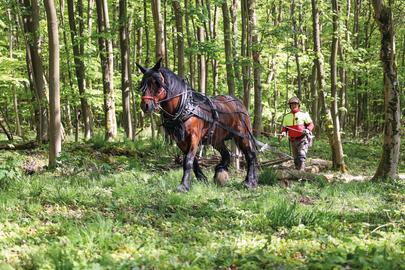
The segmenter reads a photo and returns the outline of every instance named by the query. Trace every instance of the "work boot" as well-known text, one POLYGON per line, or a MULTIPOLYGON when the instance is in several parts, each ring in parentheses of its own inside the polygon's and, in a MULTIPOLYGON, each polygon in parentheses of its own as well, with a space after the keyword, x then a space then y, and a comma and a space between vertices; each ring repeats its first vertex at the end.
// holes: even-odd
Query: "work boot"
POLYGON ((297 170, 301 171, 305 171, 305 161, 301 161, 299 162, 297 168, 298 166, 297 170))

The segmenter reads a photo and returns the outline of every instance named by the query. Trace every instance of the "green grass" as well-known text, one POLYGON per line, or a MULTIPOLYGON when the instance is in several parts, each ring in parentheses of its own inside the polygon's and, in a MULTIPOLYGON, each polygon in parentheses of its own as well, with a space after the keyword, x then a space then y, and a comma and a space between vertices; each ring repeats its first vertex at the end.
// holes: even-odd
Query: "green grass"
MULTIPOLYGON (((245 175, 230 171, 231 180, 222 188, 212 183, 204 184, 193 181, 191 191, 185 195, 174 191, 182 176, 180 165, 174 163, 173 157, 179 153, 175 147, 149 141, 104 143, 97 138, 88 144, 65 144, 59 167, 53 171, 42 171, 28 177, 21 168, 29 154, 39 159, 46 156, 46 150, 40 149, 29 153, 0 152, 0 269, 105 269, 404 269, 405 262, 404 207, 405 182, 399 181, 390 183, 352 182, 336 181, 332 183, 316 182, 295 183, 289 188, 282 187, 275 180, 273 171, 265 167, 261 173, 262 183, 257 190, 246 190, 240 183, 245 175)), ((367 160, 359 150, 364 148, 378 152, 375 145, 354 144, 350 159, 357 164, 355 168, 367 168, 377 162, 367 160)), ((326 154, 326 144, 321 141, 311 154, 321 157, 326 154)), ((205 168, 204 172, 212 179, 212 168, 205 168)))

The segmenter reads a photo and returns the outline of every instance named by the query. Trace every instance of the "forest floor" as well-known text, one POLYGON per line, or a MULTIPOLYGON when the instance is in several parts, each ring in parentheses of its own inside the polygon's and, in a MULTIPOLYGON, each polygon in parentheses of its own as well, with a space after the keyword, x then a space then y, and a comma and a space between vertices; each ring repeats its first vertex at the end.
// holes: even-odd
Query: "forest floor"
MULTIPOLYGON (((244 171, 237 172, 231 167, 229 181, 222 188, 210 181, 206 184, 193 180, 191 191, 186 194, 175 192, 182 175, 178 148, 151 139, 139 139, 136 143, 126 142, 105 143, 100 135, 88 143, 65 143, 57 168, 52 171, 46 169, 48 150, 44 147, 22 151, 0 151, 0 269, 222 269, 405 269, 405 181, 370 182, 379 160, 381 148, 378 139, 365 142, 345 140, 344 147, 349 173, 342 174, 326 170, 310 181, 293 181, 288 187, 280 183, 273 168, 266 166, 260 168, 260 186, 254 190, 246 190, 241 183, 244 177, 244 171)), ((328 160, 329 149, 325 140, 318 140, 310 151, 309 157, 328 160)), ((268 140, 269 145, 277 146, 280 151, 288 153, 287 141, 268 140)), ((277 158, 276 154, 268 152, 260 154, 261 163, 277 158)), ((210 180, 213 176, 213 166, 203 168, 210 180)), ((404 160, 401 155, 400 174, 405 174, 404 160)), ((210 156, 215 153, 208 149, 206 155, 210 156)))

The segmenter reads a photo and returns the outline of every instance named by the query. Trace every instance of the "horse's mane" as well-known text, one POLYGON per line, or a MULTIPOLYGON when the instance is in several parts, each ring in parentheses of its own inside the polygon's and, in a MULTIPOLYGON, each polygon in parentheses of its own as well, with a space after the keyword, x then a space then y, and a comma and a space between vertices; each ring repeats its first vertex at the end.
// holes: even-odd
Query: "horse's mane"
POLYGON ((165 90, 172 96, 186 91, 191 88, 190 87, 186 82, 169 69, 163 67, 158 70, 162 73, 162 74, 165 80, 165 84, 164 84, 167 89, 165 90))

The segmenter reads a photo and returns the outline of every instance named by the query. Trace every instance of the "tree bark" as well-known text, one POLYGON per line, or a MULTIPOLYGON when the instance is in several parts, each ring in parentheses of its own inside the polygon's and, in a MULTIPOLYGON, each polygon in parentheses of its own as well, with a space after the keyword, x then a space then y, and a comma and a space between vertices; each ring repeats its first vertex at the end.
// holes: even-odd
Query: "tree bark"
POLYGON ((84 126, 84 136, 85 140, 91 139, 91 132, 89 112, 89 108, 88 102, 86 97, 85 74, 85 67, 83 59, 84 55, 83 32, 83 5, 82 0, 78 0, 77 5, 77 9, 75 13, 74 6, 74 0, 68 0, 68 13, 70 30, 74 57, 75 69, 79 92, 80 96, 81 110, 81 118, 83 122, 84 126), (77 32, 75 14, 77 14, 77 19, 79 23, 78 31, 77 32))
MULTIPOLYGON (((201 46, 205 41, 205 33, 204 28, 201 21, 198 25, 197 28, 197 39, 200 46, 198 50, 197 56, 198 62, 198 76, 199 82, 198 87, 199 85, 199 91, 204 94, 206 93, 206 72, 207 74, 206 66, 206 62, 204 53, 199 49, 203 46, 201 46)), ((198 8, 202 9, 202 0, 196 0, 196 6, 197 10, 198 8)))
POLYGON ((258 33, 257 28, 256 5, 256 0, 249 0, 250 4, 249 5, 249 19, 251 27, 252 45, 253 74, 254 76, 254 118, 253 125, 254 135, 259 136, 261 132, 262 126, 262 95, 261 74, 260 51, 260 45, 258 33))
POLYGON ((130 56, 129 37, 127 21, 128 21, 127 14, 127 4, 126 0, 119 0, 119 8, 120 28, 120 38, 121 60, 121 84, 122 96, 123 118, 123 124, 126 135, 128 139, 132 140, 133 133, 132 130, 132 123, 130 105, 130 95, 132 87, 130 56))
POLYGON ((176 27, 177 49, 177 70, 179 77, 184 78, 184 45, 183 18, 183 14, 179 0, 173 0, 172 3, 175 16, 176 23, 176 27))
MULTIPOLYGON (((190 15, 189 17, 190 7, 189 0, 186 0, 184 1, 185 5, 185 24, 186 28, 187 44, 190 49, 192 46, 192 36, 190 32, 190 15)), ((188 81, 190 85, 191 88, 193 88, 195 84, 194 81, 194 73, 193 54, 188 52, 189 77, 189 79, 188 81)))
POLYGON ((152 11, 154 24, 155 32, 155 45, 156 43, 155 52, 155 56, 157 60, 161 58, 164 59, 165 53, 165 45, 163 35, 163 20, 161 12, 161 4, 160 0, 152 0, 152 11))
POLYGON ((338 99, 337 90, 337 67, 336 63, 338 47, 339 23, 339 9, 337 0, 331 0, 333 13, 332 17, 333 23, 333 36, 332 41, 330 61, 331 73, 331 93, 332 99, 331 110, 331 114, 333 122, 333 140, 335 152, 335 156, 332 161, 333 164, 332 167, 341 171, 342 172, 346 172, 346 166, 344 160, 343 148, 342 145, 340 131, 340 124, 338 114, 338 108, 337 103, 338 99))
POLYGON ((40 16, 39 12, 39 8, 37 0, 20 0, 21 5, 25 8, 26 12, 23 12, 23 17, 24 31, 26 35, 27 49, 27 55, 31 63, 29 64, 32 69, 32 80, 29 81, 33 83, 33 89, 35 90, 35 94, 38 111, 38 119, 35 120, 38 122, 37 137, 38 142, 44 142, 48 141, 48 109, 47 111, 48 102, 46 92, 46 84, 44 79, 44 75, 42 61, 39 51, 39 45, 40 41, 39 34, 39 20, 40 16))
POLYGON ((384 116, 385 120, 384 125, 384 134, 382 152, 382 156, 375 174, 373 178, 374 180, 391 178, 398 178, 398 168, 400 148, 400 100, 399 83, 397 73, 397 68, 395 62, 395 32, 391 7, 385 5, 383 0, 373 0, 372 2, 375 13, 375 19, 378 24, 382 37, 381 43, 380 58, 383 66, 384 80, 384 99, 385 103, 384 110, 384 116))
POLYGON ((295 60, 296 64, 297 74, 297 91, 296 93, 299 99, 302 100, 302 80, 300 64, 299 57, 299 53, 298 55, 299 49, 297 33, 298 32, 296 20, 295 15, 295 0, 291 0, 290 14, 292 22, 293 37, 294 53, 295 60))
POLYGON ((231 95, 235 95, 235 85, 234 78, 233 61, 232 46, 231 42, 230 21, 229 14, 227 5, 227 1, 223 1, 222 4, 223 23, 224 31, 224 40, 225 52, 226 70, 226 74, 228 89, 228 93, 231 95))
POLYGON ((110 32, 110 27, 108 15, 108 9, 106 0, 96 0, 97 12, 97 16, 99 39, 99 46, 102 71, 103 82, 104 98, 105 128, 105 138, 108 142, 112 140, 116 137, 117 131, 116 127, 115 104, 115 95, 113 85, 113 63, 112 44, 110 39, 105 38, 106 34, 110 32))
POLYGON ((232 26, 232 44, 233 62, 233 66, 235 82, 235 91, 237 91, 236 97, 237 96, 242 96, 242 91, 243 91, 242 87, 240 65, 239 45, 238 42, 239 42, 238 35, 239 37, 238 26, 238 22, 237 20, 238 16, 239 0, 232 0, 232 6, 230 7, 230 11, 232 26))
POLYGON ((61 150, 62 130, 61 125, 60 102, 60 90, 59 83, 60 79, 59 72, 59 42, 58 25, 55 5, 53 0, 44 0, 45 8, 47 16, 48 33, 49 41, 49 87, 50 109, 50 128, 49 133, 50 137, 49 148, 49 167, 52 168, 56 167, 56 159, 60 154, 61 150))
POLYGON ((250 102, 250 82, 251 66, 250 62, 251 52, 251 35, 250 26, 248 21, 249 9, 249 0, 241 0, 241 7, 242 27, 241 31, 242 35, 241 40, 241 56, 243 60, 242 68, 243 92, 243 102, 245 107, 249 112, 250 102))
MULTIPOLYGON (((319 100, 321 111, 321 115, 324 120, 323 125, 325 128, 326 134, 328 138, 331 149, 332 155, 332 160, 334 160, 336 155, 336 151, 334 141, 334 137, 333 122, 330 110, 326 104, 324 97, 325 85, 325 76, 323 64, 323 55, 321 51, 320 29, 319 18, 319 12, 317 4, 317 0, 312 0, 313 29, 314 49, 315 56, 314 63, 317 67, 317 73, 319 100)), ((317 102, 316 100, 313 102, 317 102)), ((318 126, 320 125, 318 122, 318 126)))

